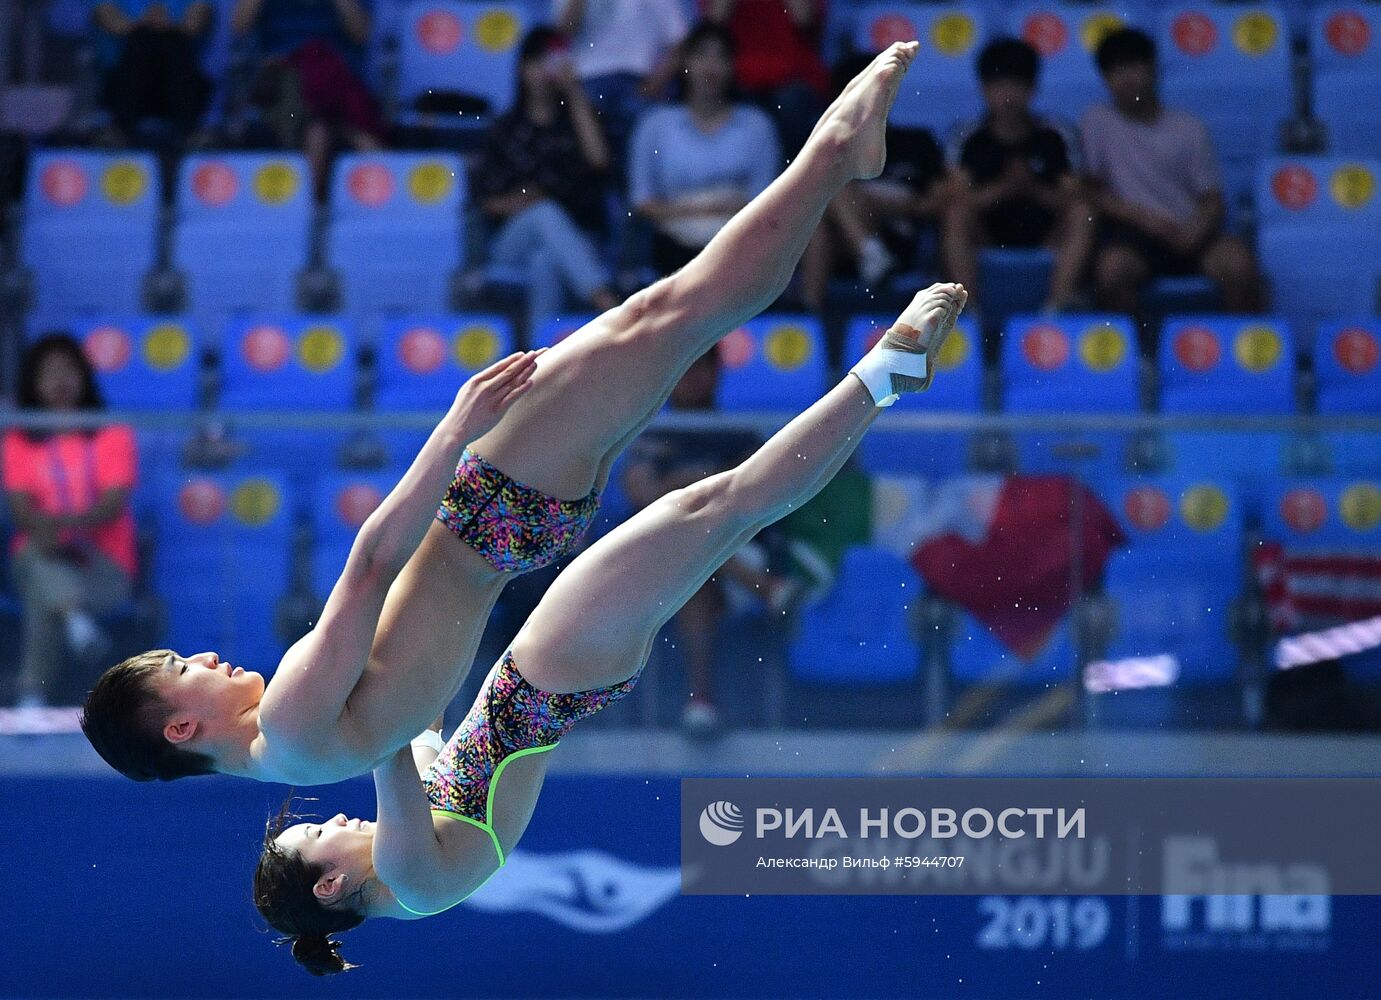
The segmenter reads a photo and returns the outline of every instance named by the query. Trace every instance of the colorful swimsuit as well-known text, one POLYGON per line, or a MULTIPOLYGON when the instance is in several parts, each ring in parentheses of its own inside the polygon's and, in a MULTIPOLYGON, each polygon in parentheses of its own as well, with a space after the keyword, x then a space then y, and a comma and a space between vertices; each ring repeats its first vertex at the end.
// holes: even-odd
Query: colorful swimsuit
MULTIPOLYGON (((499 837, 489 821, 500 776, 511 759, 551 750, 575 724, 627 695, 633 688, 642 670, 618 684, 574 693, 552 693, 535 688, 522 677, 511 654, 506 652, 491 670, 469 712, 439 756, 421 776, 433 813, 477 826, 490 836, 501 868, 507 861, 499 837)), ((399 904, 419 915, 431 915, 399 904)))
POLYGON ((452 482, 435 516, 498 571, 525 572, 545 566, 569 552, 592 524, 599 505, 598 490, 577 501, 559 500, 513 479, 468 448, 463 453, 452 482))

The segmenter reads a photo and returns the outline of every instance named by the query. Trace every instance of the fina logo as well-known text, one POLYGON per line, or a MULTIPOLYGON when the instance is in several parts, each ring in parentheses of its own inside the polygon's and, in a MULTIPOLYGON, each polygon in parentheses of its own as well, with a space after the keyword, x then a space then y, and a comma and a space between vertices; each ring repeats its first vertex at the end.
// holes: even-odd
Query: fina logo
POLYGON ((744 821, 741 810, 734 804, 725 799, 711 804, 702 811, 699 821, 700 832, 709 843, 716 846, 726 846, 737 841, 743 833, 744 821))

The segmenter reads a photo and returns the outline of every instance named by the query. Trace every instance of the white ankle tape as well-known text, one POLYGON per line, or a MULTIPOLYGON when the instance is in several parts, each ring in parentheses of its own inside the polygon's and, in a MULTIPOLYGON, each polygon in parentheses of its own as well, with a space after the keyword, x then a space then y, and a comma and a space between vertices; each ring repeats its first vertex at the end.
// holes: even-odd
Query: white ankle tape
POLYGON ((899 399, 900 393, 894 388, 892 375, 902 375, 924 380, 928 369, 927 354, 885 349, 875 349, 863 357, 851 370, 864 384, 877 406, 889 407, 899 399))

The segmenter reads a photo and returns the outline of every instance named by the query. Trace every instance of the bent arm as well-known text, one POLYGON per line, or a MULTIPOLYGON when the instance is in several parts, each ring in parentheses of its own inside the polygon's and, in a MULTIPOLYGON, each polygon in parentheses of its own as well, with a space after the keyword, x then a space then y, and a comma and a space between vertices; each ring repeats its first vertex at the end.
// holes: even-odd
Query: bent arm
POLYGON ((409 748, 405 748, 393 754, 373 771, 378 809, 372 857, 376 873, 400 901, 413 909, 428 912, 445 905, 445 901, 437 905, 439 875, 443 874, 444 856, 431 814, 430 804, 409 748))

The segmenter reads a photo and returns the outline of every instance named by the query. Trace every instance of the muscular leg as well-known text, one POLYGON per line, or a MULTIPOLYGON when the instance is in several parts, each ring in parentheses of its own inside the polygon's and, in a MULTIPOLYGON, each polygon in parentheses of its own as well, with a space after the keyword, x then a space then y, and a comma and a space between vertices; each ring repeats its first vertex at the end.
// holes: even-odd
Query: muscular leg
POLYGON ((877 58, 825 115, 798 158, 770 186, 734 217, 687 267, 635 295, 556 346, 543 357, 532 389, 495 429, 475 443, 475 450, 517 479, 558 497, 576 498, 587 493, 614 456, 654 416, 685 369, 728 332, 770 304, 785 287, 832 197, 850 180, 877 175, 884 164, 886 115, 916 46, 896 44, 877 58))
MULTIPOLYGON (((513 642, 512 653, 525 678, 537 688, 555 692, 580 691, 624 681, 640 667, 657 632, 733 553, 758 531, 808 501, 844 465, 879 410, 859 379, 850 374, 826 396, 786 426, 740 466, 663 497, 587 550, 554 583, 513 642)), ((917 333, 923 338, 953 319, 963 295, 954 285, 928 291, 928 305, 917 333)))

